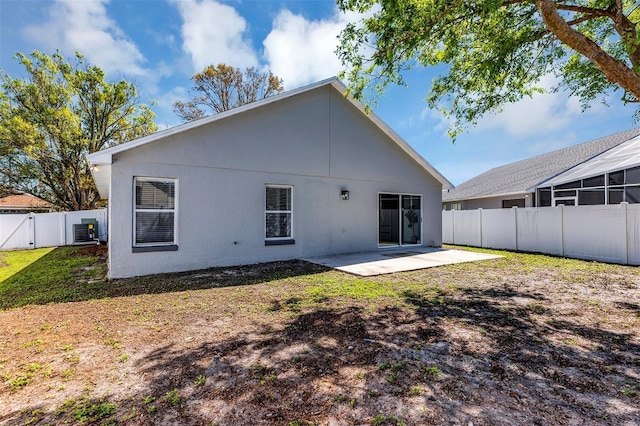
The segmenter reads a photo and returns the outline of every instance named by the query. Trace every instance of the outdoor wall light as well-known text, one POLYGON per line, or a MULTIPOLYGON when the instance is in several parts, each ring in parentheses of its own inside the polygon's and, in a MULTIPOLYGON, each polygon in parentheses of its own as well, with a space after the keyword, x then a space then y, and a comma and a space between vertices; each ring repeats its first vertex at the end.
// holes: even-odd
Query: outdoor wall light
POLYGON ((340 196, 341 200, 349 200, 349 191, 347 190, 342 190, 340 196))

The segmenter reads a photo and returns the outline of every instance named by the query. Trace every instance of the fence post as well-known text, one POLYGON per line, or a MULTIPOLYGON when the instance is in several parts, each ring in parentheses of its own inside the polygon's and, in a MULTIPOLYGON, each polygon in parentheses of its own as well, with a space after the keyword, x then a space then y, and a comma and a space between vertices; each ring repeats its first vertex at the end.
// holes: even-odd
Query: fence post
POLYGON ((512 208, 514 212, 514 219, 515 239, 515 250, 519 252, 518 233, 518 208, 517 206, 513 206, 512 208))
POLYGON ((562 203, 559 207, 560 209, 560 213, 561 241, 561 256, 565 256, 565 248, 564 227, 565 229, 564 222, 564 206, 562 203))
POLYGON ((36 247, 35 233, 36 223, 35 216, 34 214, 30 212, 29 215, 29 243, 30 249, 35 249, 36 247))
POLYGON ((483 225, 482 214, 482 208, 479 208, 478 210, 479 214, 479 225, 480 239, 480 243, 479 247, 484 247, 483 244, 483 234, 482 229, 483 225))
POLYGON ((58 225, 60 234, 59 235, 59 241, 61 241, 65 246, 66 244, 66 217, 65 213, 61 213, 58 219, 58 225))
POLYGON ((630 231, 628 225, 629 225, 628 220, 628 202, 621 202, 619 207, 623 209, 623 218, 625 241, 624 247, 625 253, 624 257, 625 261, 625 264, 629 265, 629 243, 630 231))
POLYGON ((455 245, 455 214, 456 210, 451 210, 451 214, 452 218, 451 217, 452 229, 452 244, 455 245))

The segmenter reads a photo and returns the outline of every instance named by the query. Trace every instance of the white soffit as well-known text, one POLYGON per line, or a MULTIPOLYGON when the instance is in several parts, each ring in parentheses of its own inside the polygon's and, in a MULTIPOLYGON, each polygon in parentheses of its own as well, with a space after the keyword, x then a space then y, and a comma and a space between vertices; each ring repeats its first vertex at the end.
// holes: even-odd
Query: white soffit
POLYGON ((554 185, 558 185, 578 180, 640 165, 640 135, 596 156, 562 173, 557 176, 542 183, 538 187, 546 187, 554 185))
POLYGON ((111 175, 111 164, 101 164, 97 165, 91 165, 91 173, 96 184, 97 189, 99 194, 102 199, 108 199, 109 195, 109 187, 111 175))

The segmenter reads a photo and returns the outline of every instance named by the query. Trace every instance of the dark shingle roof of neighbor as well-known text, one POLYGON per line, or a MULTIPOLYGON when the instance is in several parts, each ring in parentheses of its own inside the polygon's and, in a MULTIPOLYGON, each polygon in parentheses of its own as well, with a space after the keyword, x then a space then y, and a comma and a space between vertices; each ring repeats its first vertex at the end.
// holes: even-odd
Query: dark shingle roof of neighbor
POLYGON ((443 192, 443 201, 454 201, 511 194, 524 193, 529 189, 569 169, 640 134, 640 127, 622 132, 527 159, 494 168, 463 183, 451 190, 443 192))

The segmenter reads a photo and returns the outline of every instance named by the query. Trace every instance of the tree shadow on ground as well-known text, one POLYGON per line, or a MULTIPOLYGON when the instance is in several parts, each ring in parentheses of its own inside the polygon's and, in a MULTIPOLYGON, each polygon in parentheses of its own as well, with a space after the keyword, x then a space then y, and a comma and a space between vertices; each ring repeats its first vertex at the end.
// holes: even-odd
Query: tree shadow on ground
MULTIPOLYGON (((118 405, 117 419, 132 424, 255 424, 321 424, 333 422, 344 424, 467 424, 482 425, 505 424, 590 424, 633 425, 640 416, 637 394, 640 348, 626 335, 584 325, 569 318, 555 319, 553 302, 537 294, 501 289, 468 289, 449 296, 430 297, 410 292, 403 294, 406 304, 377 307, 335 304, 328 298, 321 309, 303 310, 296 298, 273 302, 263 315, 284 315, 282 324, 235 331, 214 341, 199 341, 188 347, 175 344, 156 348, 136 363, 142 387, 133 398, 108 401, 118 405)), ((33 406, 0 420, 24 424, 30 419, 33 406)))
POLYGON ((616 303, 617 307, 621 309, 625 309, 636 313, 636 314, 640 315, 640 305, 636 303, 624 302, 620 301, 616 303))
POLYGON ((330 268, 299 260, 228 267, 221 267, 177 273, 160 274, 126 279, 106 280, 107 268, 106 246, 88 246, 86 247, 58 247, 17 272, 0 283, 0 310, 20 307, 31 304, 40 305, 52 303, 73 302, 124 296, 129 296, 245 285, 249 285, 298 276, 324 272, 330 268))
POLYGON ((105 284, 103 291, 103 297, 114 297, 147 294, 157 294, 177 291, 196 290, 225 287, 251 285, 300 276, 325 272, 332 269, 327 267, 296 259, 287 261, 280 261, 247 265, 220 267, 176 273, 159 274, 147 276, 113 280, 105 284))
MULTIPOLYGON (((479 328, 483 339, 488 339, 489 349, 478 354, 473 345, 456 343, 454 349, 461 357, 472 356, 471 363, 479 390, 493 386, 493 398, 502 393, 520 403, 519 411, 526 413, 530 421, 541 424, 564 424, 573 420, 593 424, 633 424, 640 416, 637 399, 628 399, 624 392, 625 386, 637 383, 640 364, 640 346, 629 342, 633 335, 609 332, 601 328, 590 327, 565 319, 561 320, 553 319, 553 302, 538 294, 528 294, 510 290, 506 291, 466 289, 463 297, 443 300, 434 307, 433 301, 405 293, 406 300, 417 308, 416 313, 424 320, 437 324, 461 323, 479 328), (524 305, 513 304, 512 297, 533 301, 524 305), (632 408, 626 410, 622 407, 627 405, 632 408)), ((453 376, 466 377, 468 369, 449 364, 453 376)), ((469 391, 468 380, 461 380, 460 394, 469 391)), ((477 396, 484 392, 472 392, 477 396)))
POLYGON ((179 389, 192 406, 203 407, 195 412, 186 406, 174 412, 180 422, 236 424, 286 424, 290 422, 323 422, 337 418, 347 423, 364 421, 413 424, 452 422, 483 424, 559 424, 577 422, 596 424, 623 424, 638 418, 637 408, 626 413, 609 404, 615 399, 632 406, 636 401, 621 393, 623 385, 638 380, 629 369, 637 368, 640 348, 615 334, 566 321, 549 324, 535 322, 528 307, 506 306, 493 296, 479 297, 479 292, 472 290, 470 298, 450 298, 433 305, 433 300, 407 295, 407 301, 415 307, 411 311, 390 305, 373 313, 356 306, 326 308, 297 314, 280 329, 263 328, 256 333, 240 334, 220 342, 203 344, 189 351, 176 351, 168 346, 150 355, 140 365, 142 373, 153 378, 149 389, 159 396, 171 389, 179 389), (558 341, 558 334, 577 333, 595 347, 591 351, 558 341), (207 385, 199 388, 192 385, 199 375, 207 377, 207 385), (484 342, 478 346, 474 332, 483 337, 484 342))

